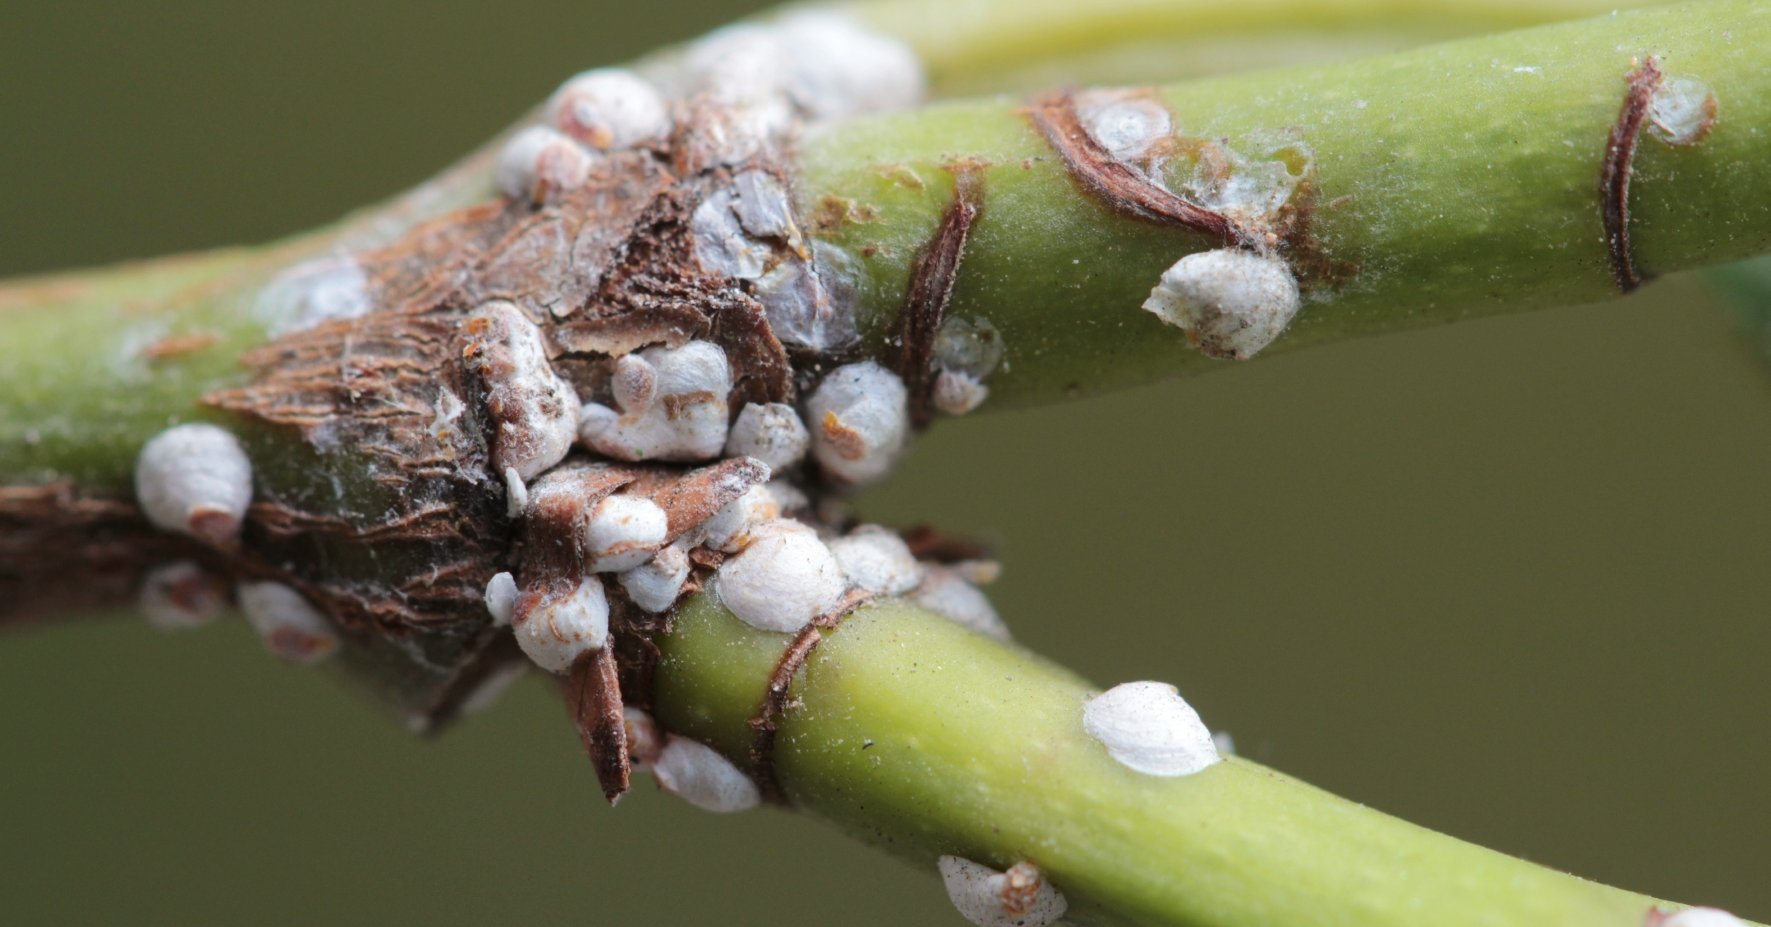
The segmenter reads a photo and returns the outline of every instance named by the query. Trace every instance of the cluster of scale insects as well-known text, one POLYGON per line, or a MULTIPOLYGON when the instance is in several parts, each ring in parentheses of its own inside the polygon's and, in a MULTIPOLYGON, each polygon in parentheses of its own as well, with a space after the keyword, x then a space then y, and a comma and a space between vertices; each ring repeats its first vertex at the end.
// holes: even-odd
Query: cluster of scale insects
MULTIPOLYGON (((963 415, 988 397, 985 379, 1001 360, 1002 339, 986 322, 942 318, 978 203, 976 187, 960 176, 953 205, 909 287, 897 370, 870 359, 801 368, 801 401, 738 401, 737 363, 718 342, 696 338, 636 346, 615 356, 594 400, 556 370, 542 326, 513 300, 488 299, 460 320, 461 355, 491 424, 489 464, 523 544, 517 570, 496 573, 484 588, 485 611, 534 665, 587 694, 579 722, 611 802, 625 790, 630 769, 649 770, 663 789, 711 812, 743 811, 767 797, 752 778, 711 747, 661 730, 648 712, 622 702, 610 615, 633 608, 655 629, 689 593, 704 591, 753 628, 796 636, 788 652, 876 596, 904 597, 979 632, 1006 640, 1007 630, 980 589, 998 569, 980 556, 923 557, 905 537, 881 526, 850 524, 839 494, 886 477, 930 409, 963 415)), ((921 65, 907 48, 831 13, 805 13, 717 32, 690 48, 672 68, 646 76, 609 68, 572 77, 547 102, 542 120, 506 141, 492 174, 507 201, 540 206, 573 194, 615 153, 661 151, 727 180, 695 203, 688 225, 698 268, 760 302, 774 339, 817 358, 854 342, 857 330, 840 281, 842 264, 801 235, 790 194, 770 158, 808 123, 911 106, 923 96, 921 65), (678 133, 687 119, 698 125, 686 143, 678 133)), ((1222 247, 1186 256, 1165 272, 1143 308, 1177 327, 1208 356, 1247 359, 1278 337, 1299 309, 1299 285, 1273 230, 1304 170, 1252 163, 1218 145, 1183 196, 1169 190, 1161 170, 1173 152, 1174 117, 1145 91, 1094 91, 1037 102, 1029 111, 1084 189, 1127 214, 1215 235, 1222 247)), ((253 463, 231 432, 210 424, 183 424, 159 434, 140 453, 135 480, 140 507, 152 524, 222 549, 237 543, 253 497, 253 463)), ((1230 751, 1170 685, 1143 681, 1116 686, 1086 702, 1077 723, 1112 759, 1140 775, 1181 777, 1205 770, 1230 751)), ((1046 925, 1064 917, 1066 898, 1027 860, 1000 871, 954 855, 937 865, 956 909, 976 925, 1046 925)), ((295 267, 266 289, 273 328, 286 331, 363 316, 374 308, 355 264, 332 256, 295 267)), ((272 652, 293 662, 317 662, 342 646, 332 622, 297 589, 273 580, 239 581, 232 596, 272 652)), ((140 596, 149 619, 166 628, 200 625, 227 603, 226 586, 195 562, 179 561, 148 571, 140 596)), ((1699 909, 1649 917, 1655 927, 1718 927, 1727 915, 1699 909)), ((467 706, 486 703, 524 667, 517 662, 487 676, 467 706)), ((463 400, 444 390, 437 399, 437 434, 462 417, 463 400)))

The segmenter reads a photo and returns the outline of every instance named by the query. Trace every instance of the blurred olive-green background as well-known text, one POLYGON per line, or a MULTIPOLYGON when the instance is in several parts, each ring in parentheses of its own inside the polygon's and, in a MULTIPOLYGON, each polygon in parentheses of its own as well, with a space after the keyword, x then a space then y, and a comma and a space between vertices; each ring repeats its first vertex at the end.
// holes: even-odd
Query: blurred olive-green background
MULTIPOLYGON (((1768 604, 1771 600, 1771 387, 1696 285, 1675 279, 1623 303, 1499 319, 1284 356, 1195 380, 1061 408, 948 422, 923 441, 895 481, 863 500, 864 514, 899 524, 925 520, 995 539, 1008 567, 993 596, 1024 642, 1102 681, 1170 679, 1251 757, 1414 821, 1595 879, 1771 918, 1768 604)), ((444 738, 419 742, 319 673, 274 664, 238 623, 167 636, 126 620, 0 638, 0 919, 7 923, 365 923, 903 924, 955 922, 935 881, 802 818, 769 810, 728 818, 702 815, 643 787, 615 812, 605 808, 557 700, 535 679, 444 738)), ((453 2, 245 4, 207 0, 69 3, 22 0, 0 5, 0 276, 273 237, 322 222, 421 179, 494 132, 571 72, 694 34, 749 8, 725 2, 453 2)))

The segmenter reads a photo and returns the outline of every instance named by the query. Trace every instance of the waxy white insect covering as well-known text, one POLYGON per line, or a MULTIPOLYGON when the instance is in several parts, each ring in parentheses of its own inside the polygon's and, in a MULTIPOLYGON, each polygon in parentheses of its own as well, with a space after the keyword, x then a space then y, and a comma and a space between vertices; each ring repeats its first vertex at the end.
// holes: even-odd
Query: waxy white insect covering
POLYGON ((813 442, 813 453, 826 472, 841 482, 860 485, 874 482, 888 474, 901 452, 909 431, 908 392, 903 381, 895 374, 871 360, 840 367, 824 378, 807 403, 813 442))
POLYGON ((1083 727, 1089 735, 1104 745, 1111 757, 1132 770, 1154 776, 1173 777, 1193 774, 1221 761, 1211 734, 1192 707, 1182 699, 1175 687, 1161 682, 1124 683, 1090 699, 1083 708, 1083 727))
POLYGON ((777 495, 765 485, 751 487, 736 499, 724 506, 702 526, 703 544, 710 549, 727 553, 735 553, 747 546, 757 528, 783 515, 783 508, 777 495))
POLYGON ((1035 867, 1022 863, 1005 873, 961 857, 945 855, 938 859, 938 868, 950 900, 963 918, 979 927, 1045 927, 1060 920, 1068 909, 1067 899, 1044 879, 1035 867))
POLYGON ((659 613, 668 609, 678 598, 689 574, 691 565, 686 551, 680 543, 662 549, 650 560, 619 575, 619 581, 633 603, 643 610, 652 613, 659 613))
POLYGON ((225 583, 193 561, 181 560, 156 566, 144 575, 139 594, 139 604, 150 625, 160 630, 187 630, 207 625, 219 614, 225 601, 225 583))
POLYGON ((862 525, 846 536, 833 540, 828 545, 850 584, 870 593, 880 595, 902 595, 917 587, 923 581, 923 570, 906 543, 896 533, 877 525, 862 525))
POLYGON ((514 200, 541 203, 581 187, 588 181, 593 166, 592 156, 571 138, 547 126, 531 126, 515 134, 501 151, 494 173, 494 180, 500 192, 514 200))
POLYGON ((712 748, 686 738, 670 736, 651 768, 661 788, 704 810, 717 813, 731 813, 751 809, 760 803, 760 794, 756 786, 741 770, 712 748))
POLYGON ((1167 270, 1142 307, 1183 331, 1191 343, 1209 357, 1240 360, 1251 358, 1279 337, 1298 311, 1300 298, 1296 280, 1283 260, 1238 249, 1223 249, 1186 255, 1167 270))
POLYGON ((596 576, 583 576, 573 581, 560 583, 545 590, 538 596, 522 596, 513 620, 515 638, 520 648, 537 665, 550 673, 566 673, 582 655, 599 649, 608 641, 609 609, 604 586, 596 576))
POLYGON ((1644 922, 1644 927, 1747 927, 1746 922, 1727 911, 1709 907, 1695 907, 1672 913, 1667 913, 1653 908, 1644 922))
POLYGON ((694 86, 733 104, 757 105, 765 101, 785 100, 812 122, 915 106, 924 95, 926 83, 921 62, 905 44, 868 29, 840 12, 806 10, 786 14, 772 22, 740 24, 716 31, 692 45, 684 61, 694 86))
POLYGON ((241 582, 236 588, 236 594, 242 611, 268 651, 283 660, 298 664, 313 664, 332 656, 340 645, 338 634, 330 623, 299 591, 280 582, 241 582))
POLYGON ((725 450, 727 456, 746 456, 762 461, 770 467, 772 472, 778 472, 795 466, 804 458, 810 445, 810 434, 792 406, 779 403, 753 404, 744 406, 730 430, 725 450))
POLYGON ((719 568, 714 587, 722 603, 737 617, 762 631, 796 632, 839 603, 848 585, 835 557, 810 527, 781 518, 758 527, 746 548, 719 568))
POLYGON ((586 524, 583 542, 591 560, 588 568, 593 572, 622 572, 639 566, 652 558, 668 535, 668 516, 652 499, 634 495, 616 494, 597 502, 586 524))
POLYGON ((136 498, 149 522, 162 529, 188 535, 213 544, 225 544, 237 536, 252 496, 252 466, 237 438, 221 427, 204 423, 187 423, 164 430, 145 445, 137 459, 135 474, 136 498))
POLYGON ((911 599, 919 605, 951 621, 996 639, 1005 641, 1010 639, 1009 629, 983 591, 971 582, 956 569, 939 565, 924 565, 924 579, 911 595, 911 599))
POLYGON ((467 366, 479 376, 484 387, 487 410, 496 426, 493 436, 493 464, 499 474, 511 468, 522 481, 532 481, 565 458, 577 433, 579 402, 573 388, 553 371, 540 330, 513 302, 495 300, 483 304, 462 323, 467 366))
POLYGON ((614 396, 618 404, 625 401, 638 403, 638 407, 611 408, 593 402, 583 407, 579 438, 594 452, 620 460, 704 461, 720 457, 727 439, 728 396, 733 386, 725 352, 712 342, 694 341, 677 348, 650 348, 637 352, 652 372, 653 386, 645 392, 635 389, 632 370, 614 396))
POLYGON ((489 614, 496 626, 508 626, 513 618, 519 594, 518 587, 512 574, 508 572, 500 572, 492 577, 484 592, 484 600, 489 614))
POLYGON ((566 81, 547 102, 546 111, 553 128, 588 148, 601 151, 625 149, 662 142, 670 134, 672 123, 665 100, 649 83, 631 72, 615 67, 584 72, 566 81))

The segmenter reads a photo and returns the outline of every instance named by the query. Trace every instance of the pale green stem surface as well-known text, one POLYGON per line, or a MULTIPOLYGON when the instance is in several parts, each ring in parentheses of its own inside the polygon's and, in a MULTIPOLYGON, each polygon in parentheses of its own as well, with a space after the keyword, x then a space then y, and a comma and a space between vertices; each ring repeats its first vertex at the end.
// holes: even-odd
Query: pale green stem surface
POLYGON ((1079 73, 1119 72, 1129 51, 1146 81, 1201 75, 1214 68, 1243 70, 1261 63, 1294 63, 1363 48, 1386 50, 1480 32, 1530 26, 1646 5, 1650 0, 1604 3, 1593 0, 1494 0, 1254 0, 1228 3, 1217 0, 868 0, 842 6, 862 21, 909 44, 926 63, 937 95, 1015 85, 1016 75, 1040 62, 1058 63, 1073 81, 1079 73), (1269 42, 1274 36, 1297 36, 1298 45, 1275 49, 1269 42), (1160 61, 1158 51, 1174 58, 1203 57, 1208 60, 1160 61), (1231 49, 1253 54, 1253 58, 1232 58, 1231 49), (1298 53, 1312 58, 1279 57, 1298 53))
POLYGON ((68 478, 93 487, 126 487, 136 454, 148 437, 171 424, 211 416, 197 402, 202 394, 244 375, 237 359, 242 351, 266 340, 265 326, 250 313, 250 292, 280 260, 276 248, 227 250, 124 265, 87 273, 16 281, 0 289, 0 342, 7 356, 0 368, 0 483, 68 478), (156 358, 153 347, 179 337, 214 338, 189 350, 156 358))
MULTIPOLYGON (((942 854, 960 855, 1001 869, 1023 859, 1036 863, 1067 897, 1074 923, 1218 927, 1396 927, 1502 925, 1546 927, 1639 927, 1653 900, 1568 876, 1410 825, 1236 757, 1188 777, 1162 778, 1135 773, 1114 761, 1081 727, 1081 707, 1094 690, 1070 672, 1011 645, 1000 644, 898 601, 862 608, 823 639, 806 663, 779 731, 773 764, 791 803, 926 869, 942 854)), ((757 632, 702 595, 683 610, 664 644, 657 680, 658 716, 668 729, 705 741, 747 767, 755 733, 748 722, 762 702, 765 684, 791 635, 757 632)))
MULTIPOLYGON (((1635 58, 1658 54, 1669 74, 1702 78, 1714 88, 1721 111, 1714 133, 1693 148, 1672 148, 1644 136, 1636 155, 1631 204, 1638 262, 1650 272, 1669 272, 1771 251, 1771 71, 1763 62, 1771 40, 1771 9, 1754 0, 1724 0, 1664 7, 1436 46, 1343 64, 1210 79, 1162 88, 1181 133, 1250 151, 1272 140, 1299 139, 1314 152, 1322 201, 1313 231, 1328 256, 1353 268, 1345 282, 1314 287, 1292 329, 1269 351, 1510 311, 1604 299, 1617 293, 1604 242, 1598 187, 1600 168, 1635 58)), ((987 160, 985 204, 954 293, 950 315, 988 318, 1003 333, 1010 365, 991 379, 991 405, 1027 403, 1224 365, 1192 351, 1180 335, 1139 307, 1163 270, 1184 254, 1211 246, 1199 236, 1122 217, 1082 191, 1014 99, 940 104, 925 111, 834 126, 806 143, 801 194, 807 204, 844 199, 877 211, 870 221, 849 222, 824 234, 855 257, 863 282, 864 327, 881 343, 889 333, 914 259, 952 195, 948 165, 962 156, 987 160)))

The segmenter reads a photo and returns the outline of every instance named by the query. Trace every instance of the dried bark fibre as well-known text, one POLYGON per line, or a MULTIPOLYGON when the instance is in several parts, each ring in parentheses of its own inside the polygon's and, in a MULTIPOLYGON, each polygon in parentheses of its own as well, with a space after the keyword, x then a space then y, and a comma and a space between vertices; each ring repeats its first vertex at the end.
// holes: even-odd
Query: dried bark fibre
POLYGON ((908 390, 911 418, 918 428, 926 427, 933 418, 932 394, 937 373, 933 361, 935 343, 958 276, 971 230, 982 213, 984 192, 983 165, 973 162, 958 162, 950 168, 954 178, 954 195, 931 239, 913 263, 905 298, 897 320, 897 369, 908 390))
POLYGON ((1626 76, 1627 89, 1616 121, 1610 130, 1600 180, 1601 217, 1611 266, 1619 289, 1626 294, 1641 286, 1647 279, 1636 263, 1630 228, 1629 197, 1634 157, 1654 95, 1665 77, 1656 59, 1650 55, 1626 76))
POLYGON ((583 743, 591 760, 606 800, 613 804, 625 793, 630 784, 631 764, 619 677, 614 648, 606 646, 580 659, 568 678, 568 699, 583 743))
POLYGON ((1244 236, 1227 217, 1176 194, 1108 151, 1083 125, 1073 93, 1059 92, 1036 99, 1027 110, 1028 116, 1062 158, 1075 181, 1097 199, 1122 214, 1151 223, 1182 227, 1199 233, 1226 247, 1244 243, 1244 236))

